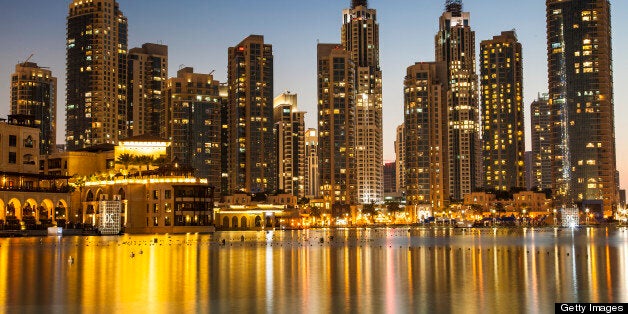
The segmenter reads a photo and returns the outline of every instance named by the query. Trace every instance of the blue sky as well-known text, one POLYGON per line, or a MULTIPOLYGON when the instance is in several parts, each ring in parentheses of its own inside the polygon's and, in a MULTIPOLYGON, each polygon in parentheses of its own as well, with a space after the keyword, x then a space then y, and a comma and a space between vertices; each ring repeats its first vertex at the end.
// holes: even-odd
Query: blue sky
MULTIPOLYGON (((275 58, 275 95, 287 90, 299 94, 299 109, 307 111, 306 122, 307 127, 316 127, 316 42, 340 42, 341 10, 350 5, 350 0, 272 1, 240 0, 221 1, 215 0, 117 0, 129 21, 129 48, 139 46, 146 42, 158 42, 169 46, 169 72, 172 77, 181 65, 194 67, 197 72, 208 73, 214 69, 215 79, 226 81, 227 48, 236 44, 250 34, 261 34, 273 47, 275 58)), ((380 28, 380 60, 383 73, 384 139, 384 159, 391 160, 395 159, 393 145, 396 126, 403 122, 403 103, 402 86, 406 68, 417 61, 434 61, 434 39, 445 0, 369 0, 369 6, 377 9, 380 28)), ((64 113, 65 85, 65 24, 69 0, 30 0, 26 1, 6 1, 0 14, 0 117, 5 117, 9 110, 9 81, 15 65, 33 53, 32 61, 51 68, 59 83, 57 140, 62 141, 65 131, 64 113)), ((514 0, 466 0, 463 10, 471 12, 471 25, 476 33, 476 44, 503 31, 515 29, 523 46, 526 126, 529 135, 529 105, 538 93, 547 90, 545 22, 545 2, 541 0, 526 1, 514 0)), ((628 187, 628 124, 624 122, 628 116, 628 89, 628 61, 621 52, 628 51, 628 37, 622 33, 628 28, 628 20, 620 18, 628 15, 628 1, 611 1, 614 57, 615 109, 618 167, 622 174, 622 187, 628 187)))

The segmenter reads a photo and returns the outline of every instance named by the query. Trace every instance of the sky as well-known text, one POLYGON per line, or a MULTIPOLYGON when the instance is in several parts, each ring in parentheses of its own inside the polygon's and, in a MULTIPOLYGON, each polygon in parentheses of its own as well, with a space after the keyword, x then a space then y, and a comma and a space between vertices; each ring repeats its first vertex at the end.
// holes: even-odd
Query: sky
MULTIPOLYGON (((192 66, 198 74, 214 71, 214 79, 225 82, 227 75, 227 49, 251 34, 264 35, 266 42, 273 45, 274 57, 274 95, 287 91, 298 94, 299 109, 306 112, 306 127, 317 127, 316 110, 316 42, 327 43, 340 42, 340 34, 342 10, 350 6, 350 0, 314 0, 310 1, 280 0, 265 1, 253 0, 117 0, 129 23, 129 49, 148 42, 169 45, 169 75, 174 77, 181 66, 192 66)), ((396 127, 403 123, 403 81, 407 67, 417 62, 434 61, 434 37, 438 29, 438 19, 444 8, 444 0, 370 0, 368 6, 377 10, 380 29, 380 64, 383 74, 384 157, 388 162, 395 159, 394 146, 396 127)), ((4 2, 0 13, 0 118, 9 114, 10 88, 10 76, 16 64, 35 54, 30 61, 49 68, 58 79, 58 121, 57 140, 62 143, 65 135, 65 62, 66 18, 70 0, 34 0, 22 1, 0 0, 4 2)), ((529 104, 536 98, 538 93, 547 91, 547 71, 545 25, 545 0, 465 0, 463 10, 471 13, 471 26, 476 34, 476 55, 481 41, 514 28, 523 47, 524 71, 524 90, 527 146, 530 150, 529 104)), ((628 117, 628 59, 620 53, 628 50, 628 36, 622 33, 628 28, 628 19, 620 18, 628 15, 628 0, 611 0, 614 60, 615 120, 617 151, 617 163, 623 188, 628 187, 628 123, 624 123, 628 117)))

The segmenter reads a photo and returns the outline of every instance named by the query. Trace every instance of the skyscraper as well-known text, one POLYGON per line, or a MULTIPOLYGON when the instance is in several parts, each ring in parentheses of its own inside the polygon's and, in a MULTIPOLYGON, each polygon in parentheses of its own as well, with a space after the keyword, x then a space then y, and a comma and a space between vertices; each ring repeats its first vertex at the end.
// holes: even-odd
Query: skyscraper
POLYGON ((407 205, 418 207, 431 207, 434 211, 443 209, 449 204, 448 147, 447 143, 448 139, 448 101, 450 96, 447 78, 447 62, 429 62, 427 63, 417 63, 409 67, 404 82, 404 111, 405 139, 406 197, 407 205))
POLYGON ((355 143, 355 66, 350 54, 339 44, 317 44, 317 67, 319 142, 319 157, 320 191, 325 201, 326 209, 340 208, 342 210, 348 210, 348 206, 357 204, 357 187, 355 143))
POLYGON ((608 0, 546 0, 549 98, 549 105, 552 119, 551 126, 552 153, 554 154, 552 170, 553 188, 561 204, 583 203, 592 210, 603 210, 606 215, 610 215, 617 205, 617 190, 615 184, 615 172, 616 168, 612 71, 610 5, 608 0))
POLYGON ((377 20, 376 10, 368 8, 367 0, 357 1, 353 0, 351 8, 343 10, 343 23, 341 33, 342 45, 350 54, 356 68, 355 85, 357 95, 355 99, 356 111, 356 161, 358 198, 359 202, 364 204, 383 201, 383 167, 382 88, 382 74, 379 62, 379 27, 377 20))
POLYGON ((305 175, 305 189, 307 197, 318 198, 320 195, 320 186, 319 163, 318 154, 319 148, 318 133, 317 129, 310 128, 306 131, 305 140, 305 145, 307 164, 305 175))
POLYGON ((168 77, 168 47, 164 45, 150 43, 146 43, 140 48, 131 48, 128 55, 128 121, 129 125, 128 136, 135 136, 145 134, 150 134, 158 137, 161 132, 161 116, 163 112, 162 92, 168 77))
POLYGON ((29 62, 23 62, 15 66, 15 72, 11 77, 11 102, 10 115, 21 115, 28 116, 28 120, 33 122, 33 126, 40 129, 39 143, 38 145, 41 156, 55 152, 56 141, 57 78, 52 76, 52 72, 46 68, 40 67, 35 63, 29 62))
POLYGON ((533 101, 530 107, 532 156, 532 178, 531 187, 539 189, 552 189, 552 158, 551 135, 551 115, 547 92, 539 95, 537 99, 533 101))
POLYGON ((161 123, 164 127, 160 137, 171 141, 169 157, 194 168, 196 176, 202 178, 207 178, 211 185, 216 186, 216 193, 221 192, 220 184, 222 173, 222 110, 223 100, 220 94, 220 83, 213 79, 213 75, 194 73, 193 68, 187 67, 177 71, 177 77, 170 78, 166 81, 163 93, 164 107, 161 123))
POLYGON ((437 62, 446 62, 448 71, 448 79, 451 96, 449 107, 449 177, 452 199, 461 200, 465 194, 471 193, 476 187, 481 186, 481 148, 479 136, 477 81, 475 58, 475 32, 470 29, 470 14, 462 11, 462 0, 446 0, 446 10, 439 19, 439 31, 435 38, 437 62))
POLYGON ((397 193, 396 180, 396 162, 392 161, 394 162, 388 162, 383 165, 384 181, 384 193, 387 194, 397 193))
POLYGON ((119 139, 127 136, 127 47, 127 19, 120 10, 116 0, 103 0, 93 1, 73 0, 69 5, 69 13, 67 18, 66 67, 67 88, 66 103, 66 142, 68 150, 74 150, 94 145, 107 143, 116 144, 119 139))
POLYGON ((493 190, 509 191, 513 188, 525 188, 525 156, 523 92, 522 57, 522 48, 514 31, 507 31, 498 36, 494 36, 492 40, 485 40, 480 43, 481 72, 483 151, 484 187, 493 190))
POLYGON ((298 111, 297 102, 297 95, 287 92, 281 94, 274 99, 274 119, 276 127, 277 141, 277 153, 278 189, 282 190, 286 193, 301 197, 305 197, 305 175, 307 162, 305 148, 305 125, 304 120, 305 112, 298 111))
POLYGON ((406 189, 406 169, 405 165, 406 161, 405 128, 405 124, 402 124, 397 127, 396 132, 395 148, 396 162, 396 184, 397 192, 404 193, 406 189))
POLYGON ((250 35, 237 45, 228 49, 229 122, 229 141, 231 145, 229 152, 229 178, 231 191, 241 191, 254 193, 268 191, 274 191, 277 187, 276 155, 277 155, 274 131, 273 104, 273 56, 272 45, 264 43, 264 37, 260 35, 250 35))

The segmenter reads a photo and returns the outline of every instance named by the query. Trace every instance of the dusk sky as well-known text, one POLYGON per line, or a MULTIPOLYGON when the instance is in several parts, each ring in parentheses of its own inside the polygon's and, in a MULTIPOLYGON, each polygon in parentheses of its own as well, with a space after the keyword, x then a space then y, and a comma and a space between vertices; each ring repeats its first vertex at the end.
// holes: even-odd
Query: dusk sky
MULTIPOLYGON (((174 77, 181 66, 190 66, 200 73, 214 72, 215 79, 225 83, 227 74, 227 48, 236 44, 250 34, 264 35, 266 42, 273 45, 275 68, 274 95, 287 91, 299 94, 299 110, 306 111, 306 127, 316 127, 316 43, 340 42, 341 10, 350 6, 350 0, 272 1, 234 0, 227 1, 207 0, 118 0, 121 9, 129 20, 129 49, 147 42, 161 43, 169 46, 169 75, 174 77)), ((384 160, 394 160, 394 141, 396 127, 403 122, 403 84, 406 68, 418 61, 434 61, 434 39, 438 26, 438 19, 444 8, 444 0, 370 0, 368 6, 377 10, 380 29, 380 63, 383 72, 384 160)), ((17 64, 33 54, 31 61, 50 68, 59 81, 57 141, 63 142, 65 135, 65 56, 66 22, 69 0, 42 0, 14 1, 4 0, 0 17, 0 118, 9 114, 10 76, 17 64)), ((463 9, 471 13, 471 27, 476 33, 476 56, 479 51, 480 41, 491 38, 503 31, 515 29, 523 46, 526 141, 529 150, 529 105, 539 92, 547 92, 547 72, 545 24, 545 1, 497 0, 466 0, 463 9)), ((628 1, 611 1, 612 9, 616 138, 617 144, 617 162, 623 189, 628 185, 628 92, 628 60, 622 52, 628 51, 628 36, 622 33, 628 28, 628 1)))

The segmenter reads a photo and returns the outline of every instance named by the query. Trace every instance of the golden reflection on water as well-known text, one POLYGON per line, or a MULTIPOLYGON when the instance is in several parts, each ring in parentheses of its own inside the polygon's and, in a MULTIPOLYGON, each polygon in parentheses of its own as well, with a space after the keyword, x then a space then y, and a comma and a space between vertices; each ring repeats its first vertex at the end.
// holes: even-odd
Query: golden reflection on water
POLYGON ((463 230, 442 228, 430 229, 361 229, 258 232, 227 232, 211 235, 92 237, 64 237, 0 239, 0 312, 139 312, 159 313, 174 312, 384 312, 389 313, 410 312, 469 313, 514 311, 523 312, 552 312, 555 302, 628 302, 628 231, 624 229, 463 230))

